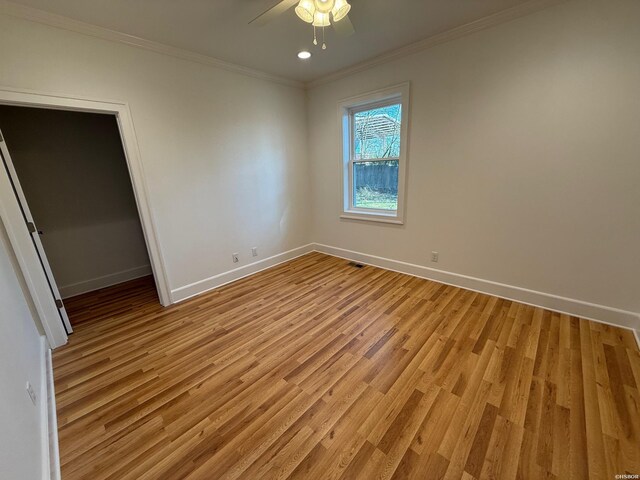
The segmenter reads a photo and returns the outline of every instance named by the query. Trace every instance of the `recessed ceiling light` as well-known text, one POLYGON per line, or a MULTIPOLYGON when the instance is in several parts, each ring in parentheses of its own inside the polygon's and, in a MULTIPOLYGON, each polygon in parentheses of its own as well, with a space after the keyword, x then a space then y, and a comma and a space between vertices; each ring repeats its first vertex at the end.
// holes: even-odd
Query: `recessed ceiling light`
POLYGON ((308 59, 311 57, 311 53, 308 51, 300 51, 297 56, 301 59, 308 59))

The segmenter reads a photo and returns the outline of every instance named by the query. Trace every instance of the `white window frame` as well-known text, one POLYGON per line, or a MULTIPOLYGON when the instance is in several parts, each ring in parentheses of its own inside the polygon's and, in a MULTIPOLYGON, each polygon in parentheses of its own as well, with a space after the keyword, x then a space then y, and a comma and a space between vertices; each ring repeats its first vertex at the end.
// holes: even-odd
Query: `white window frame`
POLYGON ((341 134, 341 149, 342 193, 342 211, 340 217, 346 219, 361 220, 397 224, 403 224, 405 217, 405 188, 408 154, 408 128, 410 84, 407 82, 402 84, 389 87, 342 100, 338 106, 339 125, 341 134), (354 152, 353 117, 355 113, 398 103, 401 104, 400 154, 398 158, 391 158, 383 160, 397 160, 399 165, 398 172, 398 207, 395 211, 357 207, 353 205, 353 173, 355 163, 368 160, 354 160, 354 152))

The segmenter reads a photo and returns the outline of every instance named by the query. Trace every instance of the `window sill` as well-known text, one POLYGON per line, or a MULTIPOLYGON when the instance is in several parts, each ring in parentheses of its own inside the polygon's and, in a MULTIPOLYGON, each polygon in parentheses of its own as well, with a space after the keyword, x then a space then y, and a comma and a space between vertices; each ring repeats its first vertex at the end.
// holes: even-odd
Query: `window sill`
POLYGON ((386 215, 382 214, 370 213, 353 212, 345 211, 340 216, 341 219, 366 221, 399 225, 404 224, 403 220, 394 215, 386 215))

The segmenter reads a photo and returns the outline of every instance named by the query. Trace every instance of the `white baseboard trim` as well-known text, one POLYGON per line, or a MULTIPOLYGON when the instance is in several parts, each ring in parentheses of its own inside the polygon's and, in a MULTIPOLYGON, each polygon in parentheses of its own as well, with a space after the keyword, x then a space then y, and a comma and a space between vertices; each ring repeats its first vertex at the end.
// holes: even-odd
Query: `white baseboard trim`
POLYGON ((50 446, 49 442, 50 432, 49 417, 50 419, 49 406, 49 395, 48 364, 49 350, 47 340, 45 336, 41 336, 40 339, 41 346, 40 351, 41 375, 39 393, 40 424, 41 446, 41 460, 42 476, 43 480, 47 480, 51 479, 51 466, 50 446))
POLYGON ((549 310, 632 330, 640 347, 640 314, 611 307, 591 303, 491 281, 391 259, 316 243, 312 243, 233 270, 228 271, 188 285, 171 290, 171 303, 177 303, 290 260, 314 251, 418 277, 491 295, 525 304, 544 308, 549 310))
POLYGON ((188 285, 171 290, 171 297, 172 303, 177 303, 248 276, 314 251, 314 244, 308 244, 267 258, 254 263, 231 270, 188 285))
POLYGON ((628 329, 633 330, 640 346, 640 314, 633 312, 536 291, 436 269, 423 266, 320 244, 315 244, 316 251, 338 257, 442 283, 459 287, 542 308, 628 329))
POLYGON ((149 264, 129 269, 83 281, 59 287, 60 294, 63 299, 100 289, 152 274, 151 266, 149 264))
POLYGON ((42 473, 43 480, 60 480, 61 476, 60 469, 60 459, 59 455, 57 421, 56 407, 51 350, 45 335, 41 336, 41 350, 42 376, 40 390, 41 427, 42 473))

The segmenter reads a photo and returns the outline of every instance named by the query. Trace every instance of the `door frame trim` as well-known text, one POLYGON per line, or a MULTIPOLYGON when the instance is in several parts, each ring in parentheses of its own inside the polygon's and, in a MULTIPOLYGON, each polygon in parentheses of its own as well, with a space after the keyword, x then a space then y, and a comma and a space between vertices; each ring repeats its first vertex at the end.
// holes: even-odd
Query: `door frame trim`
MULTIPOLYGON (((125 102, 98 100, 78 97, 16 89, 0 86, 0 104, 94 113, 111 114, 116 116, 137 207, 160 301, 163 306, 171 305, 170 289, 153 211, 148 200, 148 189, 129 105, 125 102)), ((35 251, 25 224, 15 215, 9 213, 19 207, 18 201, 12 191, 10 196, 0 194, 0 217, 4 224, 26 282, 51 347, 55 348, 67 343, 67 336, 57 313, 53 316, 50 308, 46 308, 48 302, 42 298, 43 291, 39 284, 46 281, 45 275, 41 268, 35 268, 39 263, 34 263, 35 251), (13 202, 7 201, 13 197, 13 202)), ((3 167, 0 172, 3 178, 0 184, 0 189, 6 189, 8 176, 3 167)))

